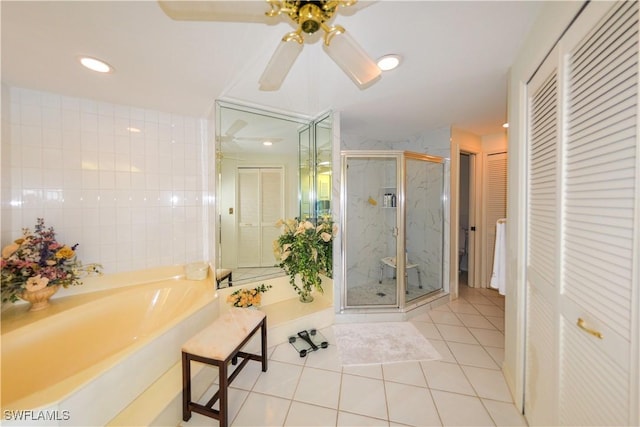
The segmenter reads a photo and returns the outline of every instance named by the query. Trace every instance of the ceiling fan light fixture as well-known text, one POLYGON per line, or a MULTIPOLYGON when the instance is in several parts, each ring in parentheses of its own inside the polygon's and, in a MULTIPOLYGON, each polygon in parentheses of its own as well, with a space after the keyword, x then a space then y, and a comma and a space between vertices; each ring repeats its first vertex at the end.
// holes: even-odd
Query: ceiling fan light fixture
POLYGON ((337 26, 330 29, 325 35, 325 40, 323 47, 327 53, 332 59, 359 87, 363 88, 368 86, 377 80, 381 74, 381 70, 377 65, 347 32, 341 27, 337 26))
POLYGON ((267 91, 274 91, 279 89, 283 81, 302 50, 303 49, 302 38, 299 34, 294 32, 286 35, 276 49, 265 70, 259 80, 260 90, 267 91))
POLYGON ((378 59, 377 64, 379 68, 383 71, 389 71, 394 69, 399 66, 401 57, 396 54, 389 54, 382 57, 378 59))

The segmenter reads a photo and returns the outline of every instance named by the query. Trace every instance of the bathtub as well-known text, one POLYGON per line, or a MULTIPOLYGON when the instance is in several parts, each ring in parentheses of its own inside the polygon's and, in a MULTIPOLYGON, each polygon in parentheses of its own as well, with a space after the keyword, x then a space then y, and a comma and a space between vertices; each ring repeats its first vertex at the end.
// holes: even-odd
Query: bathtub
POLYGON ((2 421, 3 425, 104 425, 180 359, 180 346, 189 338, 217 317, 218 313, 214 284, 211 280, 195 281, 176 278, 150 283, 53 299, 49 309, 38 312, 26 312, 26 307, 13 307, 2 317, 1 392, 2 421))

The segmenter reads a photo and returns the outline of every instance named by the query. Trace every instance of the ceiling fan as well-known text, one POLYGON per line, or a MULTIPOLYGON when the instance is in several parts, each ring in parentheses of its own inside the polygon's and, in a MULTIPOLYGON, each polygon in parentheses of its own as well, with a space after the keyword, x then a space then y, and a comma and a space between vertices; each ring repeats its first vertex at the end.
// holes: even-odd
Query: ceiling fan
POLYGON ((304 42, 304 34, 311 35, 322 29, 323 33, 323 49, 359 87, 364 89, 379 79, 381 71, 377 65, 347 32, 343 26, 327 24, 341 8, 355 9, 356 0, 321 0, 317 1, 297 0, 229 1, 157 0, 161 8, 171 18, 177 20, 256 22, 268 22, 282 16, 288 19, 296 26, 296 30, 285 34, 259 80, 261 90, 270 91, 278 90, 287 74, 303 48, 304 42))
POLYGON ((227 150, 236 151, 242 151, 243 147, 238 143, 244 143, 259 142, 265 145, 271 145, 275 143, 281 142, 283 138, 271 136, 270 137, 264 136, 237 136, 238 132, 245 128, 249 123, 242 119, 236 119, 229 127, 226 132, 217 138, 218 142, 222 144, 227 150))

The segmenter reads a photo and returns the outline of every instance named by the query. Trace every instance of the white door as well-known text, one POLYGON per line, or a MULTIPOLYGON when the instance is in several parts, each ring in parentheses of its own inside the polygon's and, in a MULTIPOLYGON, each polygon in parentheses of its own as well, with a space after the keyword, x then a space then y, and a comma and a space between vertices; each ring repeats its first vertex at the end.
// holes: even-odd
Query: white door
POLYGON ((637 99, 638 95, 638 2, 594 3, 589 5, 566 33, 527 87, 529 101, 528 224, 525 414, 532 425, 630 425, 638 422, 638 318, 631 313, 637 312, 639 215, 639 159, 637 99))
POLYGON ((284 200, 283 171, 282 168, 238 168, 238 230, 237 234, 238 244, 238 267, 266 267, 275 265, 272 243, 280 233, 279 229, 275 227, 276 222, 284 216, 284 200))
POLYGON ((497 221, 506 217, 507 197, 507 153, 496 153, 485 156, 484 180, 484 202, 483 241, 484 241, 482 253, 482 278, 481 287, 489 287, 490 280, 492 275, 497 221))

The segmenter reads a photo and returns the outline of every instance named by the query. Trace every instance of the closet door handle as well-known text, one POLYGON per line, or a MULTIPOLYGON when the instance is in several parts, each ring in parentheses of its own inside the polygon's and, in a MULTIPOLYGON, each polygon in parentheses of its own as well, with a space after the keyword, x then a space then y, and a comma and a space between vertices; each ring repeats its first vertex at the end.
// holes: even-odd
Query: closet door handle
POLYGON ((586 332, 600 339, 603 339, 603 336, 601 332, 597 331, 586 326, 586 322, 582 318, 578 318, 577 322, 577 326, 586 332))

